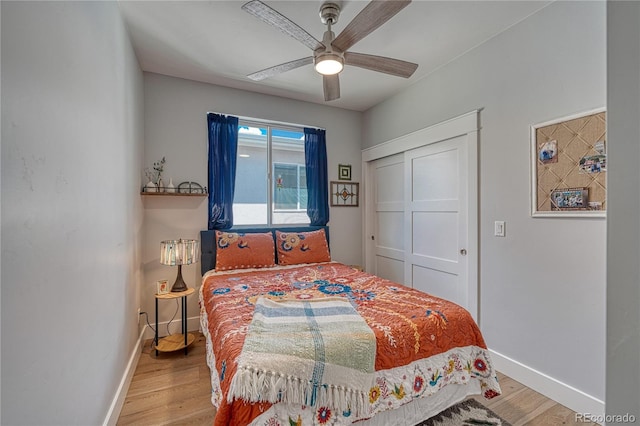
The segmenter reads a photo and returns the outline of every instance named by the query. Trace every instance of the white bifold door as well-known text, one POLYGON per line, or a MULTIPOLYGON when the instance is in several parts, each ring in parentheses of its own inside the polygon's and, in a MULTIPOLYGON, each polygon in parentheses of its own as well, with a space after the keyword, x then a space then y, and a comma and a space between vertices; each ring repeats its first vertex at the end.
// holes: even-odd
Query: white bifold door
POLYGON ((426 143, 421 145, 420 139, 412 134, 412 142, 398 145, 411 148, 398 153, 367 161, 367 153, 363 155, 367 172, 366 179, 365 246, 367 270, 380 276, 454 302, 466 308, 477 321, 478 288, 477 265, 478 254, 477 232, 477 130, 473 128, 466 132, 453 131, 457 135, 449 137, 438 134, 436 139, 425 137, 426 143))

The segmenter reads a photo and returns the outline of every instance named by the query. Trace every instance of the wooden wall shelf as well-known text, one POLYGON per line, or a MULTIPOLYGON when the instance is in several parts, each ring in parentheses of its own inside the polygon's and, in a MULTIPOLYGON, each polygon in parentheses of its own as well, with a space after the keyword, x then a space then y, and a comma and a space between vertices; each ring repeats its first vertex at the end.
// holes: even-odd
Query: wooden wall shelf
POLYGON ((194 197, 192 196, 201 197, 208 196, 208 193, 182 193, 156 192, 141 192, 141 195, 148 196, 183 196, 190 197, 188 196, 194 197))
POLYGON ((209 195, 208 194, 207 186, 203 187, 199 184, 197 182, 185 181, 174 187, 173 185, 169 186, 152 186, 148 188, 152 191, 146 191, 148 184, 142 187, 141 191, 141 195, 160 196, 198 196, 200 197, 209 195))

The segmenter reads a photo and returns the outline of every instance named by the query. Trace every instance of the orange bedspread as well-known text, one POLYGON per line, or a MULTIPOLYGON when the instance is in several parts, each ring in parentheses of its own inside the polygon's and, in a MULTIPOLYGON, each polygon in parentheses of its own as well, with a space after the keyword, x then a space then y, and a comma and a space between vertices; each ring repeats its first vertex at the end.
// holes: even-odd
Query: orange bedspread
MULTIPOLYGON (((305 299, 340 296, 348 298, 376 335, 377 344, 375 368, 377 372, 387 370, 385 378, 379 378, 369 394, 373 414, 382 410, 394 408, 418 397, 430 395, 450 383, 464 384, 471 380, 480 380, 484 395, 488 398, 498 395, 500 391, 482 335, 468 312, 456 304, 357 270, 339 263, 332 262, 297 267, 205 276, 200 295, 202 319, 212 345, 208 354, 210 365, 215 365, 216 372, 212 372, 213 402, 218 408, 214 425, 246 425, 269 408, 270 404, 251 404, 236 400, 229 404, 226 396, 236 368, 235 361, 242 349, 248 326, 251 321, 257 297, 305 299)), ((323 424, 327 416, 339 414, 327 412, 326 407, 314 407, 318 412, 314 414, 315 423, 323 424)), ((302 418, 294 415, 288 419, 294 424, 302 418)), ((289 424, 285 418, 272 424, 289 424)), ((350 413, 340 413, 347 418, 350 413)))

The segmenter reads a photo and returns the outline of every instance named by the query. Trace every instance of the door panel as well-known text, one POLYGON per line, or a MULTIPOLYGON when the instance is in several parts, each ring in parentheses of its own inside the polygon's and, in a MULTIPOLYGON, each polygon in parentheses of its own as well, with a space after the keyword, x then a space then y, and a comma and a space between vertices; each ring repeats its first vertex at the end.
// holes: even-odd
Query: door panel
POLYGON ((404 261, 399 261, 395 259, 378 255, 376 258, 376 270, 379 271, 375 274, 381 277, 398 283, 404 283, 404 261))
POLYGON ((413 247, 412 254, 435 258, 457 261, 458 257, 458 221, 457 214, 452 212, 444 212, 432 211, 430 212, 422 211, 413 213, 413 247))
POLYGON ((413 287, 439 297, 445 298, 466 307, 468 300, 466 294, 468 285, 467 278, 467 259, 460 251, 467 246, 467 235, 468 231, 466 213, 467 196, 466 181, 467 172, 465 163, 467 157, 465 137, 458 137, 405 152, 405 240, 410 242, 405 259, 405 278, 413 287))
POLYGON ((458 278, 455 274, 443 273, 434 269, 421 267, 417 265, 413 265, 412 270, 412 277, 415 289, 452 301, 460 300, 459 288, 457 285, 458 278))
POLYGON ((404 180, 403 163, 403 157, 401 154, 396 156, 381 159, 377 161, 374 167, 376 168, 376 199, 377 203, 391 203, 396 202, 403 203, 403 184, 404 180))
POLYGON ((405 244, 404 233, 404 203, 403 199, 404 173, 404 158, 402 154, 376 160, 373 166, 373 172, 375 184, 374 198, 375 224, 373 240, 375 259, 373 263, 375 268, 373 272, 377 275, 404 284, 404 275, 403 277, 405 244))
POLYGON ((411 198, 413 202, 428 201, 457 200, 459 180, 458 171, 458 150, 454 149, 426 155, 420 155, 412 158, 412 196, 411 198))
POLYGON ((378 223, 377 242, 378 248, 388 248, 403 251, 404 249, 403 223, 404 219, 404 211, 378 211, 378 223))

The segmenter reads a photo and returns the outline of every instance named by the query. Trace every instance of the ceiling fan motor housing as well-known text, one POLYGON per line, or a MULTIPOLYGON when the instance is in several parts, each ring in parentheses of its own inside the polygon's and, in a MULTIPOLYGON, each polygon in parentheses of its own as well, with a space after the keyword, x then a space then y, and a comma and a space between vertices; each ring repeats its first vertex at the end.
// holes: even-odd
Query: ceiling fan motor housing
POLYGON ((340 12, 340 8, 338 4, 331 2, 327 2, 322 5, 319 12, 322 23, 326 25, 335 25, 338 21, 339 16, 340 12))
POLYGON ((314 52, 314 64, 316 71, 324 75, 332 75, 341 72, 344 66, 344 56, 342 52, 334 48, 331 44, 336 35, 329 29, 324 33, 323 40, 323 47, 314 52))

